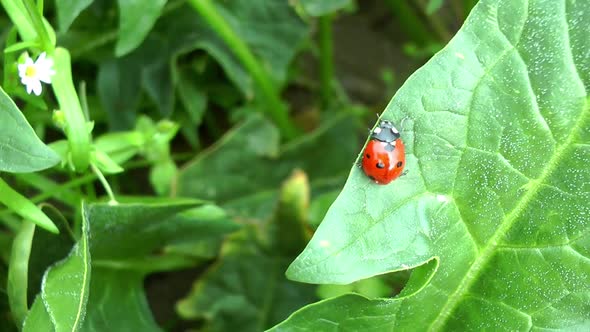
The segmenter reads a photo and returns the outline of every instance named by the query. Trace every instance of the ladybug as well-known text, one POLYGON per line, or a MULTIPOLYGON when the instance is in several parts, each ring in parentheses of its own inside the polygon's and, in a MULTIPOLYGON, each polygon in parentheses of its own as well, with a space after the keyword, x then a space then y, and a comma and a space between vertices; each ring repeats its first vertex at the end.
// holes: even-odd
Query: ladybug
POLYGON ((384 185, 389 183, 402 175, 405 164, 405 148, 400 136, 400 134, 391 121, 386 120, 382 120, 378 127, 373 130, 371 134, 371 139, 368 143, 364 151, 362 161, 362 166, 363 170, 368 177, 376 183, 384 185))

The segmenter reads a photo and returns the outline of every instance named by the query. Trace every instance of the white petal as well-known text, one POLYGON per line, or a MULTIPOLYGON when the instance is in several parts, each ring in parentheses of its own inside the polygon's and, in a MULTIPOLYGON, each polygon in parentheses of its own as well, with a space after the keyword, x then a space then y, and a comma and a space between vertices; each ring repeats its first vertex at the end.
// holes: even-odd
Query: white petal
POLYGON ((39 96, 40 95, 42 91, 42 87, 40 81, 36 80, 32 82, 31 83, 32 89, 35 95, 39 96))
POLYGON ((43 73, 39 73, 37 76, 37 79, 42 82, 49 84, 51 83, 51 78, 49 74, 50 73, 44 72, 43 73))
POLYGON ((26 72, 27 66, 26 64, 18 64, 19 77, 20 76, 24 76, 26 72))
POLYGON ((44 51, 38 58, 36 62, 35 63, 39 69, 41 69, 50 70, 54 64, 54 63, 53 59, 49 58, 46 58, 46 54, 44 51))
POLYGON ((25 84, 26 90, 28 94, 32 94, 31 93, 33 89, 33 85, 28 82, 29 83, 25 84))
POLYGON ((46 52, 42 52, 37 59, 35 63, 37 64, 45 61, 46 57, 46 52))

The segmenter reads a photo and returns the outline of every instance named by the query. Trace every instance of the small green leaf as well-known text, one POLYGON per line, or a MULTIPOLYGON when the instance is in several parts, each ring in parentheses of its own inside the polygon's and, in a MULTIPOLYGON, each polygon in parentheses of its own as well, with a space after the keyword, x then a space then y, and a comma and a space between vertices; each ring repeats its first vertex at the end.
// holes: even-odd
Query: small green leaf
POLYGON ((41 298, 55 328, 55 332, 66 331, 78 331, 82 325, 86 312, 86 305, 88 298, 91 273, 90 253, 88 240, 89 236, 89 229, 87 216, 83 215, 82 232, 81 238, 64 260, 57 263, 48 269, 45 274, 42 283, 41 298))
POLYGON ((59 231, 53 222, 33 203, 10 187, 6 182, 0 178, 0 202, 7 206, 11 210, 26 220, 30 221, 47 230, 53 233, 58 233, 59 231))
POLYGON ((307 215, 309 207, 310 191, 310 185, 306 174, 300 170, 295 170, 291 176, 285 181, 280 191, 277 211, 273 225, 275 229, 271 237, 271 241, 275 242, 274 245, 280 252, 293 256, 297 254, 301 248, 305 246, 312 234, 306 228, 307 215))
POLYGON ((429 0, 428 4, 427 2, 426 11, 427 15, 431 15, 440 9, 444 3, 444 0, 429 0))
POLYGON ((57 12, 58 19, 59 31, 63 33, 67 31, 72 23, 79 15, 79 14, 91 4, 92 4, 93 0, 78 0, 74 1, 68 0, 56 0, 56 4, 57 12))
POLYGON ((100 64, 97 76, 97 93, 106 112, 109 120, 109 124, 113 130, 127 130, 132 129, 136 122, 135 115, 135 110, 140 100, 141 82, 140 77, 143 63, 140 62, 139 59, 129 56, 116 60, 106 61, 100 64))
POLYGON ((302 6, 306 13, 312 16, 321 16, 332 13, 336 11, 351 5, 353 1, 349 0, 299 0, 299 2, 302 6))
POLYGON ((154 189, 157 194, 162 196, 167 194, 170 190, 171 185, 176 177, 178 172, 177 167, 173 160, 167 159, 160 161, 156 162, 150 170, 150 182, 154 189))
POLYGON ((15 43, 10 46, 5 48, 4 51, 5 54, 19 51, 37 46, 37 42, 35 41, 27 41, 25 42, 21 42, 15 43))
POLYGON ((140 44, 151 29, 159 17, 164 6, 168 0, 154 0, 150 1, 134 0, 118 0, 120 17, 119 32, 115 52, 117 56, 122 56, 132 51, 140 44))
POLYGON ((94 165, 100 169, 103 172, 107 174, 112 174, 119 173, 124 171, 124 169, 104 152, 100 150, 96 150, 92 152, 91 159, 94 165))
POLYGON ((123 164, 137 154, 144 145, 145 143, 145 139, 141 132, 134 131, 130 131, 126 132, 113 132, 102 135, 93 142, 96 149, 105 152, 116 164, 123 164))
POLYGON ((587 329, 590 321, 589 301, 590 251, 590 185, 590 105, 588 91, 590 84, 590 26, 583 23, 590 20, 590 3, 586 1, 509 1, 481 0, 459 32, 448 45, 405 83, 381 117, 397 122, 408 116, 401 134, 406 146, 407 175, 386 186, 373 184, 360 169, 354 168, 342 192, 330 209, 308 246, 286 271, 291 279, 313 283, 347 283, 372 276, 409 268, 433 259, 439 264, 431 280, 424 286, 428 272, 407 287, 414 295, 391 299, 370 301, 351 296, 318 303, 293 315, 278 330, 319 330, 335 323, 342 329, 363 330, 369 326, 383 330, 502 330, 587 329))
POLYGON ((32 172, 45 169, 53 166, 59 162, 59 157, 38 138, 35 133, 18 108, 6 93, 0 87, 0 152, 0 171, 20 173, 32 172))
POLYGON ((186 74, 179 70, 177 74, 179 78, 178 87, 177 85, 179 98, 188 114, 192 124, 196 127, 200 125, 207 106, 207 96, 203 89, 199 89, 191 78, 186 74))

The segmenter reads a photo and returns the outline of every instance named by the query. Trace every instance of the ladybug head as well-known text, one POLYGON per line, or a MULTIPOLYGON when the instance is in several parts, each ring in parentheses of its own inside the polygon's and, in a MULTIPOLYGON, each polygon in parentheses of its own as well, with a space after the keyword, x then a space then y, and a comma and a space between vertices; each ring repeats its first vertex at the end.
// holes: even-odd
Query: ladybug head
POLYGON ((392 142, 399 138, 400 138, 400 134, 391 121, 387 120, 382 120, 377 128, 374 129, 371 135, 371 138, 376 139, 383 142, 392 142))

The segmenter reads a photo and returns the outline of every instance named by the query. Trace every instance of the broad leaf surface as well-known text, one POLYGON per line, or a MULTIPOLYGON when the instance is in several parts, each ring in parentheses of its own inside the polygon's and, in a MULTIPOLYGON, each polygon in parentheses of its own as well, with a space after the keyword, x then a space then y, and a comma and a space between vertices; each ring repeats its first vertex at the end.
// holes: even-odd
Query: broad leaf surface
POLYGON ((50 267, 46 272, 42 281, 41 298, 44 306, 50 318, 56 332, 67 331, 78 331, 83 323, 86 312, 86 303, 88 299, 91 271, 90 254, 88 240, 89 236, 88 223, 87 219, 83 218, 82 234, 80 239, 70 252, 66 258, 50 267))
POLYGON ((22 331, 27 332, 46 331, 50 332, 55 331, 55 329, 48 313, 41 299, 39 294, 35 299, 31 307, 23 325, 22 331))
POLYGON ((93 204, 87 208, 92 217, 93 235, 91 242, 91 248, 94 258, 98 261, 125 261, 129 259, 147 257, 168 246, 177 244, 196 243, 218 238, 237 229, 236 225, 228 219, 223 210, 216 206, 193 200, 160 200, 161 202, 128 203, 113 207, 106 204, 93 204), (189 211, 180 212, 192 207, 189 211))
POLYGON ((59 162, 59 156, 43 143, 37 136, 25 118, 15 104, 5 92, 0 87, 0 171, 8 172, 21 173, 32 172, 45 169, 53 166, 59 162))
POLYGON ((330 300, 305 308, 280 325, 275 330, 320 330, 328 328, 346 330, 519 330, 542 329, 585 330, 590 326, 590 170, 590 110, 587 97, 590 78, 590 1, 499 1, 487 0, 479 2, 456 37, 438 54, 408 80, 391 102, 382 117, 397 122, 408 116, 402 134, 406 147, 408 175, 384 187, 371 183, 361 170, 353 168, 343 191, 331 208, 308 246, 289 268, 287 275, 294 280, 315 283, 348 283, 375 275, 417 266, 434 257, 441 263, 430 283, 413 296, 371 301, 352 295, 330 300))
POLYGON ((98 267, 94 269, 94 274, 91 281, 89 305, 89 314, 84 324, 83 331, 144 331, 148 332, 155 331, 162 331, 158 326, 152 316, 143 288, 143 280, 145 276, 142 272, 98 267))
POLYGON ((223 236, 237 228, 218 207, 195 200, 184 200, 120 198, 124 203, 114 206, 102 203, 84 206, 84 210, 91 225, 92 235, 90 246, 93 257, 93 269, 87 315, 83 330, 88 331, 160 331, 148 306, 143 285, 143 280, 147 274, 194 266, 198 260, 170 253, 166 248, 176 245, 188 245, 214 241, 221 242, 223 236))
MULTIPOLYGON (((178 254, 166 249, 178 245, 192 245, 203 242, 220 244, 224 235, 237 229, 220 208, 197 200, 153 198, 134 198, 118 197, 121 203, 114 205, 103 203, 84 205, 82 211, 92 236, 87 238, 88 231, 84 230, 84 237, 76 244, 67 258, 49 268, 43 281, 42 296, 36 299, 25 321, 25 331, 65 330, 102 331, 106 330, 119 331, 159 331, 147 304, 143 287, 143 280, 147 274, 194 266, 199 260, 178 254), (87 248, 86 256, 82 255, 81 248, 87 248), (92 268, 90 269, 90 254, 92 258, 92 268)), ((58 252, 62 251, 66 239, 50 238, 41 233, 34 238, 32 259, 40 254, 34 251, 45 250, 49 257, 30 261, 35 272, 58 252)))

